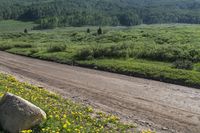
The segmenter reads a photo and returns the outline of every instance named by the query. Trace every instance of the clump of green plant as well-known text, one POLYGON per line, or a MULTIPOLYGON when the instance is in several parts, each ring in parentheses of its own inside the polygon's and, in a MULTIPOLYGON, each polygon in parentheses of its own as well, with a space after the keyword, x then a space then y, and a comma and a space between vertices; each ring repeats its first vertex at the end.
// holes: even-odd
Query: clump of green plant
POLYGON ((62 52, 66 50, 66 45, 64 44, 50 44, 47 48, 47 52, 62 52))
POLYGON ((196 71, 200 72, 200 63, 196 63, 195 65, 194 63, 194 68, 192 68, 196 71))
POLYGON ((89 48, 84 48, 79 51, 76 56, 76 58, 80 59, 81 60, 86 60, 93 59, 94 58, 94 54, 92 49, 88 47, 89 48))
POLYGON ((21 43, 23 44, 14 44, 14 47, 17 48, 32 48, 32 44, 25 44, 21 43))
POLYGON ((10 49, 14 47, 13 45, 9 44, 0 44, 0 50, 4 51, 10 49))
POLYGON ((191 61, 187 60, 178 60, 174 62, 173 63, 173 67, 178 69, 182 69, 191 70, 193 69, 193 63, 191 61))
POLYGON ((102 45, 96 45, 81 49, 78 53, 77 55, 78 59, 84 60, 91 59, 96 58, 94 59, 103 58, 120 58, 129 57, 129 46, 128 46, 124 44, 120 44, 118 45, 112 45, 108 46, 102 45))

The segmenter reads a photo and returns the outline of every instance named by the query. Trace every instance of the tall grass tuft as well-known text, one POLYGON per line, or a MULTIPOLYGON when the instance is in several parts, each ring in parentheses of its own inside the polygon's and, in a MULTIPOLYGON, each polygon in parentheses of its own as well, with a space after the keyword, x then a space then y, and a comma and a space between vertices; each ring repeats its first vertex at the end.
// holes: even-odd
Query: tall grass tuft
POLYGON ((64 44, 52 44, 47 47, 47 52, 62 52, 66 50, 66 45, 64 44))

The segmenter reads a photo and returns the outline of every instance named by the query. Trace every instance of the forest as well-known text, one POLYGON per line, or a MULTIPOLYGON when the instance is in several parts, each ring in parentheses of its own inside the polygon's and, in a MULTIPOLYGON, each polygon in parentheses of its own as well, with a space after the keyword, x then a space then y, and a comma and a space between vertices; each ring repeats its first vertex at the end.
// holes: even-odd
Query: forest
POLYGON ((86 25, 95 26, 130 26, 142 24, 168 23, 185 23, 196 24, 200 23, 200 11, 199 13, 200 5, 200 0, 122 0, 83 0, 44 0, 1 0, 0 5, 0 20, 14 19, 24 21, 33 21, 39 24, 35 29, 45 29, 57 27, 68 26, 88 26, 86 25))

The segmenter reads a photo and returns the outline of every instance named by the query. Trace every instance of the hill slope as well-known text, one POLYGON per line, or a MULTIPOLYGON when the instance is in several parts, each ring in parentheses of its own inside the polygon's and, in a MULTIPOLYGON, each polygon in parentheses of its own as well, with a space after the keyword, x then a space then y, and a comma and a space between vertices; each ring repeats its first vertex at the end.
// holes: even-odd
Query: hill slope
POLYGON ((9 19, 32 20, 41 20, 37 22, 41 24, 41 28, 59 26, 67 26, 98 25, 124 25, 128 26, 135 25, 142 23, 150 24, 155 23, 200 23, 200 0, 122 0, 83 0, 45 0, 0 0, 0 19, 9 19))

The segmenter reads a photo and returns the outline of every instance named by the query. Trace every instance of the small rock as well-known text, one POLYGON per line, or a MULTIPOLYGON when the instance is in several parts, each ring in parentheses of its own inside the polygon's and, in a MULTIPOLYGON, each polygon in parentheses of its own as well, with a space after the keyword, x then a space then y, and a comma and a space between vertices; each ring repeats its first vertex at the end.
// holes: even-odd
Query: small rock
POLYGON ((46 113, 38 107, 27 101, 15 95, 8 93, 6 93, 2 98, 0 101, 0 125, 4 130, 9 132, 12 133, 18 133, 22 130, 30 129, 31 128, 39 124, 44 120, 46 119, 46 113))
POLYGON ((162 130, 168 130, 168 128, 164 127, 162 127, 162 130))
POLYGON ((37 88, 43 89, 45 87, 41 85, 36 87, 39 87, 37 88))

